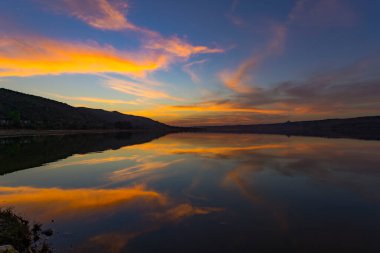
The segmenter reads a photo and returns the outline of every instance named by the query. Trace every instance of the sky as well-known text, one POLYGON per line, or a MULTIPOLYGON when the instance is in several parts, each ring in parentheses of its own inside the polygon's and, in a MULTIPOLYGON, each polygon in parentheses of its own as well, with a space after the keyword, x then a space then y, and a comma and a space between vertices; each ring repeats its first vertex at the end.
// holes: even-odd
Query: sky
POLYGON ((181 126, 271 123, 289 121, 380 115, 380 14, 380 1, 364 0, 135 0, 0 0, 0 87, 49 98, 76 106, 96 108, 149 117, 168 124, 181 126))

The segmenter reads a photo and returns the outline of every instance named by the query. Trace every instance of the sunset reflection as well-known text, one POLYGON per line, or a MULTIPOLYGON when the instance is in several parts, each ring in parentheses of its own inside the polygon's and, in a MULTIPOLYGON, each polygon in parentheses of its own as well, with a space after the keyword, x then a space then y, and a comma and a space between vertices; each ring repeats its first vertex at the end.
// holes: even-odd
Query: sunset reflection
MULTIPOLYGON (((328 139, 263 135, 183 133, 169 135, 156 139, 108 149, 105 140, 100 152, 80 152, 63 160, 51 161, 33 168, 10 173, 0 178, 1 207, 14 207, 15 211, 37 221, 47 223, 56 220, 51 226, 62 233, 71 233, 75 226, 75 236, 58 236, 52 243, 61 249, 57 252, 131 252, 144 249, 148 252, 154 251, 155 247, 172 247, 180 252, 186 246, 196 252, 197 246, 210 245, 201 239, 210 237, 220 242, 217 248, 221 251, 229 246, 227 238, 240 238, 242 247, 261 249, 260 243, 267 245, 274 238, 294 238, 310 244, 302 233, 304 225, 313 227, 309 235, 319 234, 322 229, 330 239, 336 232, 346 236, 355 229, 359 231, 362 223, 374 230, 374 223, 358 217, 357 211, 363 216, 374 217, 370 210, 380 202, 379 180, 380 174, 378 165, 380 161, 376 151, 380 149, 380 142, 342 139, 328 139), (350 222, 350 231, 338 226, 332 229, 327 221, 318 219, 322 216, 340 223, 350 222), (170 244, 173 238, 181 239, 183 244, 170 244), (356 206, 356 211, 342 207, 350 205, 356 206), (249 244, 254 239, 257 246, 249 244), (74 248, 63 247, 73 244, 74 248), (78 227, 79 220, 84 225, 78 227), (190 243, 198 240, 200 244, 190 243)), ((27 143, 18 158, 28 163, 29 152, 38 149, 38 143, 31 143, 34 149, 29 149, 27 143)), ((63 145, 54 141, 49 149, 63 152, 53 145, 63 145)), ((2 158, 11 167, 19 167, 9 163, 10 159, 5 154, 2 158)), ((356 242, 369 238, 367 233, 365 237, 358 235, 356 242)), ((328 246, 330 241, 322 239, 318 242, 328 246)), ((88 137, 77 138, 76 142, 86 141, 88 137)), ((110 139, 110 147, 114 147, 115 139, 110 139)), ((51 157, 56 156, 52 150, 51 157)))
POLYGON ((31 214, 40 220, 47 220, 58 217, 62 219, 70 217, 72 218, 79 215, 86 215, 86 213, 96 211, 111 211, 124 205, 132 203, 137 204, 141 203, 145 205, 163 205, 166 200, 165 196, 157 192, 147 190, 142 186, 137 186, 132 188, 106 189, 71 189, 49 188, 17 187, 0 187, 0 193, 2 200, 2 205, 10 206, 14 206, 23 212, 31 214))

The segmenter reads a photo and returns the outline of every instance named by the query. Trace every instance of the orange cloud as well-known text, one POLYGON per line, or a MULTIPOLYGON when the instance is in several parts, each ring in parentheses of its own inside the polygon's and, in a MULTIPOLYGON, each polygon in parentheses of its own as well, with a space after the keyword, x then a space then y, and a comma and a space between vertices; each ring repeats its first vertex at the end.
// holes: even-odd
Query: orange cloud
POLYGON ((242 63, 236 70, 232 71, 228 70, 222 71, 219 75, 220 80, 223 82, 226 87, 238 93, 250 93, 254 91, 255 90, 252 86, 248 85, 251 80, 251 78, 248 74, 249 71, 256 66, 261 60, 261 56, 253 56, 242 63))
POLYGON ((146 48, 156 50, 160 50, 172 55, 179 57, 186 58, 190 57, 192 55, 198 54, 217 53, 221 53, 225 51, 223 49, 215 48, 211 48, 204 46, 194 46, 187 42, 175 36, 168 38, 156 37, 149 41, 145 46, 146 48))
MULTIPOLYGON (((185 60, 196 54, 215 53, 222 53, 222 49, 203 46, 195 46, 176 36, 166 38, 157 32, 135 25, 127 20, 125 11, 129 8, 126 3, 116 0, 85 0, 81 1, 71 0, 61 0, 53 1, 39 0, 58 11, 65 11, 95 28, 106 30, 134 30, 142 42, 140 48, 132 53, 124 50, 119 50, 109 45, 100 45, 94 42, 72 42, 56 40, 37 36, 0 36, 0 77, 16 76, 23 77, 39 75, 84 74, 97 74, 114 73, 126 76, 144 78, 150 73, 167 67, 178 60, 185 60)), ((126 93, 142 95, 137 87, 128 88, 113 84, 114 89, 126 93)), ((168 98, 164 93, 147 89, 142 91, 145 96, 168 98)), ((109 101, 96 101, 92 98, 80 97, 81 100, 89 102, 111 102, 109 101)))
POLYGON ((109 105, 122 104, 135 104, 135 102, 116 99, 107 99, 92 97, 82 97, 64 96, 56 94, 49 94, 57 98, 74 101, 78 101, 94 103, 111 104, 109 105))
POLYGON ((278 24, 272 27, 273 36, 266 46, 263 51, 253 55, 244 61, 239 65, 237 69, 233 70, 225 70, 220 73, 219 77, 226 87, 235 92, 244 94, 245 93, 252 93, 256 90, 252 84, 252 77, 249 73, 256 68, 268 57, 272 55, 281 51, 286 37, 287 31, 286 26, 278 24))
MULTIPOLYGON (((246 105, 233 102, 220 103, 217 101, 207 101, 204 102, 186 105, 157 105, 153 108, 138 110, 133 110, 123 111, 123 113, 140 115, 151 118, 174 125, 192 126, 208 124, 212 125, 219 124, 235 124, 238 122, 241 124, 251 124, 256 121, 248 116, 253 115, 272 116, 275 121, 278 122, 280 116, 285 115, 289 112, 287 108, 273 106, 271 105, 266 108, 260 108, 249 105, 246 105)), ((175 100, 182 100, 178 98, 175 100)))
POLYGON ((250 113, 271 114, 278 114, 285 113, 286 111, 278 109, 267 109, 244 107, 237 107, 232 104, 203 103, 202 104, 196 105, 172 106, 168 106, 168 109, 176 111, 201 111, 228 112, 237 112, 250 113))
POLYGON ((95 43, 73 43, 38 37, 31 38, 2 36, 0 39, 0 76, 23 76, 46 75, 55 75, 67 73, 93 74, 102 73, 117 73, 123 75, 144 76, 149 72, 165 67, 168 62, 167 56, 153 53, 149 55, 142 53, 138 55, 133 55, 125 51, 118 50, 108 45, 103 47, 95 43))

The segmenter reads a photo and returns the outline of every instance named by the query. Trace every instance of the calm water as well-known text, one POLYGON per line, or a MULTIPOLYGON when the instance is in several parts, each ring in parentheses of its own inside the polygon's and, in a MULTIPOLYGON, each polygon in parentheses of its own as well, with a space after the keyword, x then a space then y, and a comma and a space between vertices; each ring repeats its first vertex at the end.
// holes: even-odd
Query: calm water
POLYGON ((264 252, 380 252, 380 141, 292 137, 263 135, 205 134, 192 134, 188 133, 163 136, 130 135, 106 136, 102 135, 11 139, 0 139, 0 195, 0 206, 14 206, 17 212, 56 231, 51 243, 56 252, 264 252))

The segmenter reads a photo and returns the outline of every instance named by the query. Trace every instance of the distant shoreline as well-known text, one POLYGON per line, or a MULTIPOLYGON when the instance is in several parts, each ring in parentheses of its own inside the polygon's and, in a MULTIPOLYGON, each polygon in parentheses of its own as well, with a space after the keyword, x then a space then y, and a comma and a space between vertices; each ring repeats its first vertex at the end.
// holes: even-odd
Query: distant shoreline
POLYGON ((26 136, 68 135, 79 134, 96 134, 119 133, 176 133, 180 132, 229 133, 262 134, 275 134, 291 136, 308 136, 334 138, 347 138, 373 140, 380 140, 380 116, 368 116, 364 117, 343 119, 332 119, 309 121, 304 121, 269 124, 243 125, 206 126, 200 127, 172 127, 168 126, 164 128, 141 128, 119 129, 112 128, 110 129, 59 130, 40 129, 40 130, 27 129, 23 128, 17 129, 0 129, 0 138, 26 136))

